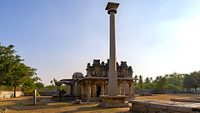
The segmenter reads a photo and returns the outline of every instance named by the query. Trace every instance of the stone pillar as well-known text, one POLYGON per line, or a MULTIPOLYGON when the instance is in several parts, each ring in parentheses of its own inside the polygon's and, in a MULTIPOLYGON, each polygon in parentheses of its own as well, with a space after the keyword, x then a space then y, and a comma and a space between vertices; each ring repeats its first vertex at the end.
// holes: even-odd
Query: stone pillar
POLYGON ((106 85, 104 85, 104 95, 106 95, 106 85))
POLYGON ((33 92, 33 105, 36 105, 37 103, 37 92, 36 88, 33 92))
POLYGON ((119 92, 120 96, 122 94, 121 90, 121 86, 122 85, 118 84, 119 92))
POLYGON ((108 79, 108 95, 104 95, 100 97, 102 97, 102 102, 98 105, 101 107, 107 108, 118 107, 128 107, 128 103, 125 103, 125 96, 119 96, 118 85, 118 79, 116 63, 116 55, 115 38, 115 14, 117 13, 116 9, 118 8, 119 4, 120 3, 109 2, 108 3, 105 10, 107 10, 109 15, 110 15, 110 49, 109 62, 108 79))
POLYGON ((69 95, 71 94, 71 90, 69 84, 66 84, 66 94, 69 95))
POLYGON ((93 97, 94 93, 93 91, 95 90, 92 88, 94 88, 92 84, 91 86, 91 97, 93 97))
POLYGON ((109 85, 105 84, 105 93, 104 91, 105 95, 108 95, 108 86, 109 85))
POLYGON ((132 81, 130 81, 128 82, 129 88, 129 98, 132 98, 132 81))
POLYGON ((94 84, 93 87, 93 96, 96 97, 96 84, 94 84))
POLYGON ((76 80, 74 84, 74 89, 73 90, 74 92, 74 96, 77 97, 78 95, 78 85, 76 80))
POLYGON ((116 10, 119 4, 114 3, 116 4, 114 4, 112 3, 107 5, 106 10, 108 10, 108 14, 110 15, 110 49, 109 64, 108 79, 109 77, 108 88, 108 95, 111 96, 117 96, 118 94, 117 78, 116 56, 116 50, 115 35, 115 15, 117 12, 116 10))
POLYGON ((70 95, 74 95, 73 90, 73 86, 71 84, 70 86, 70 95))
POLYGON ((84 95, 84 88, 81 84, 80 86, 81 92, 81 96, 84 95))
POLYGON ((135 85, 133 80, 132 87, 132 98, 135 98, 135 85))
POLYGON ((104 95, 105 94, 104 89, 104 85, 101 85, 101 95, 104 95))
POLYGON ((87 101, 89 102, 91 99, 91 85, 88 85, 87 88, 87 101))

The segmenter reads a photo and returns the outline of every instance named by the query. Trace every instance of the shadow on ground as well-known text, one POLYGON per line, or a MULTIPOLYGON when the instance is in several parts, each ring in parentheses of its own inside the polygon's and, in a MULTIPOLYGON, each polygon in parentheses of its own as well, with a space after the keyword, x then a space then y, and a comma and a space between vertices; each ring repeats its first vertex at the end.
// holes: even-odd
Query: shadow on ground
POLYGON ((130 109, 128 108, 101 108, 96 105, 92 106, 82 106, 74 110, 72 110, 61 112, 62 113, 77 113, 81 111, 81 112, 85 112, 83 111, 90 113, 95 113, 93 112, 97 113, 101 113, 103 112, 110 113, 130 113, 129 110, 124 110, 120 111, 119 109, 130 109), (120 112, 115 112, 118 111, 120 112))

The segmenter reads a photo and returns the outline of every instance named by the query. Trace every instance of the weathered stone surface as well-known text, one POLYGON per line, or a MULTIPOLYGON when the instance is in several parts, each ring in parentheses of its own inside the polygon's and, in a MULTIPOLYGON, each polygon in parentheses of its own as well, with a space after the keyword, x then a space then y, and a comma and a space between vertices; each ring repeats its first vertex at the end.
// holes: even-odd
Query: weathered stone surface
POLYGON ((125 103, 125 100, 126 96, 121 95, 113 96, 103 95, 101 96, 102 100, 102 101, 99 105, 100 107, 107 108, 122 107, 128 107, 128 103, 125 103))
MULTIPOLYGON (((109 60, 105 63, 102 61, 100 64, 100 60, 96 59, 92 61, 94 62, 93 63, 91 66, 89 62, 87 65, 87 70, 86 68, 87 73, 86 77, 108 77, 109 64, 109 60)), ((122 60, 120 66, 117 62, 117 73, 118 77, 127 77, 132 78, 132 76, 133 72, 132 67, 127 65, 127 62, 123 61, 122 60)))
POLYGON ((200 113, 200 103, 196 103, 180 102, 165 101, 151 100, 146 101, 144 100, 133 100, 129 102, 132 102, 132 106, 131 111, 134 113, 200 113))
POLYGON ((195 98, 173 98, 169 100, 172 100, 170 101, 179 102, 189 102, 200 103, 200 100, 199 100, 195 98))

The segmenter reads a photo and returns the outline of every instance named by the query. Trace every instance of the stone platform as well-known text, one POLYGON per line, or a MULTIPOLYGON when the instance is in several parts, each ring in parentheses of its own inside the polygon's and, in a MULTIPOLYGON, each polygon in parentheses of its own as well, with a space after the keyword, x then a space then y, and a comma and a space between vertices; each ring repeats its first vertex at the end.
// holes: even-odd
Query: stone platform
POLYGON ((133 113, 200 113, 200 103, 181 102, 164 101, 152 100, 133 100, 129 101, 132 102, 132 108, 129 110, 133 113))
POLYGON ((99 96, 102 98, 102 102, 97 106, 99 106, 103 108, 109 108, 124 107, 128 107, 128 103, 125 103, 125 100, 126 96, 122 95, 112 96, 104 95, 99 96))

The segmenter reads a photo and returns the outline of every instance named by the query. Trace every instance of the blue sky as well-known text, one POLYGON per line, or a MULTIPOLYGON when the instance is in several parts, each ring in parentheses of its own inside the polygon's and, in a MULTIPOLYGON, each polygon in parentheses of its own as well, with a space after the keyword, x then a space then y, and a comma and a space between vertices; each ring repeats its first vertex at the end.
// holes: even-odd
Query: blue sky
MULTIPOLYGON (((70 78, 74 72, 79 72, 86 73, 85 69, 88 62, 92 63, 93 59, 99 59, 106 61, 108 57, 109 37, 109 17, 107 13, 104 9, 108 1, 106 0, 49 0, 0 0, 0 42, 4 45, 14 44, 18 54, 22 56, 25 60, 25 63, 37 69, 38 76, 40 76, 45 84, 50 84, 50 80, 54 78, 59 79, 66 78, 70 78)), ((153 76, 163 75, 167 73, 177 72, 182 73, 188 73, 193 71, 200 70, 200 53, 198 52, 200 47, 200 31, 200 0, 117 0, 115 1, 120 3, 116 17, 117 58, 117 61, 126 61, 133 67, 134 75, 153 76)))

